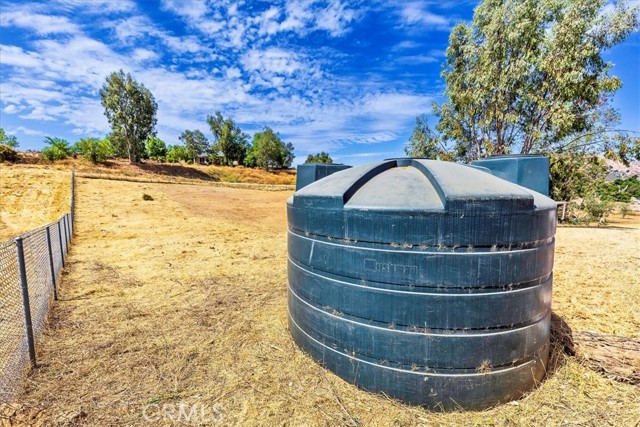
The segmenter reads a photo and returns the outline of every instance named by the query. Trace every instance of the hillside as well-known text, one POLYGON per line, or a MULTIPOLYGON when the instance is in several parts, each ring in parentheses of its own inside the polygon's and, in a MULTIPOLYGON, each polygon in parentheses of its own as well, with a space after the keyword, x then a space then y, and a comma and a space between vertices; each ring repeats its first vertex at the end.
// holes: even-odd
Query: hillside
POLYGON ((23 167, 14 167, 7 164, 0 164, 0 241, 14 237, 22 233, 49 223, 56 220, 70 209, 70 189, 71 175, 69 171, 54 169, 23 167))
POLYGON ((70 158, 63 161, 51 162, 26 153, 22 153, 22 162, 10 166, 17 168, 42 168, 50 170, 68 170, 75 168, 78 173, 87 177, 99 177, 115 179, 119 177, 131 180, 147 180, 165 182, 188 182, 199 181, 213 183, 239 183, 277 185, 295 185, 296 173, 295 169, 289 169, 269 171, 257 168, 248 168, 241 166, 232 167, 228 166, 202 165, 163 163, 151 160, 146 160, 142 163, 132 165, 128 161, 120 159, 113 159, 103 163, 93 164, 79 157, 75 159, 70 158))

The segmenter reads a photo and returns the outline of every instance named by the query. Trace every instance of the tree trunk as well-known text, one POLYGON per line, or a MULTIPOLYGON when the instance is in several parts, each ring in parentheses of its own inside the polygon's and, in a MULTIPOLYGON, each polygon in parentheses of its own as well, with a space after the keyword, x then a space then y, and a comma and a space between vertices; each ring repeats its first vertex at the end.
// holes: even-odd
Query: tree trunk
POLYGON ((137 161, 134 148, 131 142, 129 140, 128 142, 128 151, 130 164, 135 164, 137 161))

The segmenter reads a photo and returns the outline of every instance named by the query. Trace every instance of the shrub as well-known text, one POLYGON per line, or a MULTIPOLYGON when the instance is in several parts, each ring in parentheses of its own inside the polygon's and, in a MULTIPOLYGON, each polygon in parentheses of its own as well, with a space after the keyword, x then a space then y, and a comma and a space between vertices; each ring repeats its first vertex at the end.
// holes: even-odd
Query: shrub
POLYGON ((18 154, 13 148, 9 146, 4 144, 0 144, 0 162, 5 161, 13 162, 18 160, 18 154))
POLYGON ((46 159, 52 161, 65 159, 71 152, 71 150, 67 141, 63 139, 51 137, 45 137, 44 143, 50 145, 42 150, 42 156, 46 159))
POLYGON ((624 203, 620 205, 619 210, 621 215, 623 219, 632 211, 630 204, 626 203, 624 203))
POLYGON ((109 140, 107 139, 100 140, 96 138, 83 138, 74 145, 74 151, 81 153, 84 157, 84 158, 89 160, 93 163, 104 162, 108 156, 112 155, 112 148, 109 140))
POLYGON ((165 157, 166 161, 171 163, 175 163, 188 160, 189 158, 188 154, 184 146, 180 145, 168 145, 166 155, 165 157))
POLYGON ((587 222, 589 223, 597 221, 600 223, 607 223, 607 217, 611 212, 613 208, 613 204, 608 200, 592 195, 590 195, 583 200, 583 207, 587 214, 587 222))
POLYGON ((167 154, 167 148, 165 142, 159 138, 154 136, 152 136, 147 139, 146 144, 146 153, 150 159, 160 161, 164 161, 167 154))
POLYGON ((616 179, 612 182, 601 183, 598 190, 603 197, 613 201, 629 203, 632 197, 640 199, 640 180, 636 177, 629 177, 624 179, 620 178, 616 179))
POLYGON ((144 193, 142 197, 143 200, 148 201, 153 201, 154 199, 151 195, 144 193))

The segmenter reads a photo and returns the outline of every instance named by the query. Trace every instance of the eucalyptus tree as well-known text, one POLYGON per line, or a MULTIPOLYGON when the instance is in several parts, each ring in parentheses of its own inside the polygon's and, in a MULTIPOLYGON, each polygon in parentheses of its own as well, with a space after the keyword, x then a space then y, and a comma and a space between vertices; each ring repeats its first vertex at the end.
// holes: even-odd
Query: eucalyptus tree
POLYGON ((185 151, 189 158, 196 162, 196 157, 202 155, 208 155, 210 150, 210 144, 204 134, 199 130, 185 130, 178 138, 184 143, 185 151))
POLYGON ((572 140, 581 141, 583 137, 607 131, 607 126, 615 120, 616 113, 610 108, 610 99, 623 82, 610 72, 612 65, 602 58, 602 53, 623 40, 638 27, 638 8, 630 9, 620 2, 611 10, 605 10, 606 0, 484 0, 475 10, 471 24, 459 23, 451 32, 442 75, 446 84, 444 104, 434 106, 434 113, 439 119, 436 128, 445 142, 452 142, 456 158, 470 161, 488 155, 516 152, 527 153, 553 150, 572 140))
POLYGON ((145 142, 147 138, 155 134, 157 104, 151 92, 142 84, 134 80, 131 75, 120 70, 109 75, 100 91, 102 104, 105 109, 105 114, 112 128, 110 140, 116 154, 128 157, 131 163, 136 163, 145 156, 145 142))
POLYGON ((249 136, 240 129, 231 118, 224 118, 220 112, 216 111, 214 115, 207 116, 207 120, 214 138, 214 142, 212 146, 212 150, 215 154, 222 155, 221 163, 231 165, 235 162, 242 164, 249 148, 249 136))

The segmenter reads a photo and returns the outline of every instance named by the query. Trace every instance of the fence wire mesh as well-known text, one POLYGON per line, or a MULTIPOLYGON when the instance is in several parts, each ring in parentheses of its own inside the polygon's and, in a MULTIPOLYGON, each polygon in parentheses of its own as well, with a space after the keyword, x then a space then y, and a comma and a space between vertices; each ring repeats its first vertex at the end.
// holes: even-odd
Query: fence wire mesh
MULTIPOLYGON (((59 282, 59 277, 64 265, 64 260, 69 248, 69 242, 73 232, 71 221, 72 215, 68 212, 55 222, 28 232, 16 238, 0 243, 0 403, 10 402, 18 391, 23 377, 34 361, 29 355, 29 342, 33 343, 41 334, 45 324, 49 307, 55 293, 55 284, 59 282), (27 325, 27 313, 24 303, 24 293, 26 289, 29 301, 28 312, 32 322, 32 335, 29 335, 27 325), (20 262, 24 263, 25 276, 21 277, 20 262), (23 258, 20 259, 18 245, 22 245, 23 258)), ((72 190, 74 178, 72 173, 72 190)), ((72 191, 72 207, 74 196, 72 191)))
POLYGON ((17 387, 25 368, 30 363, 26 347, 24 316, 20 291, 17 254, 15 241, 0 242, 0 372, 0 401, 9 400, 17 387))

